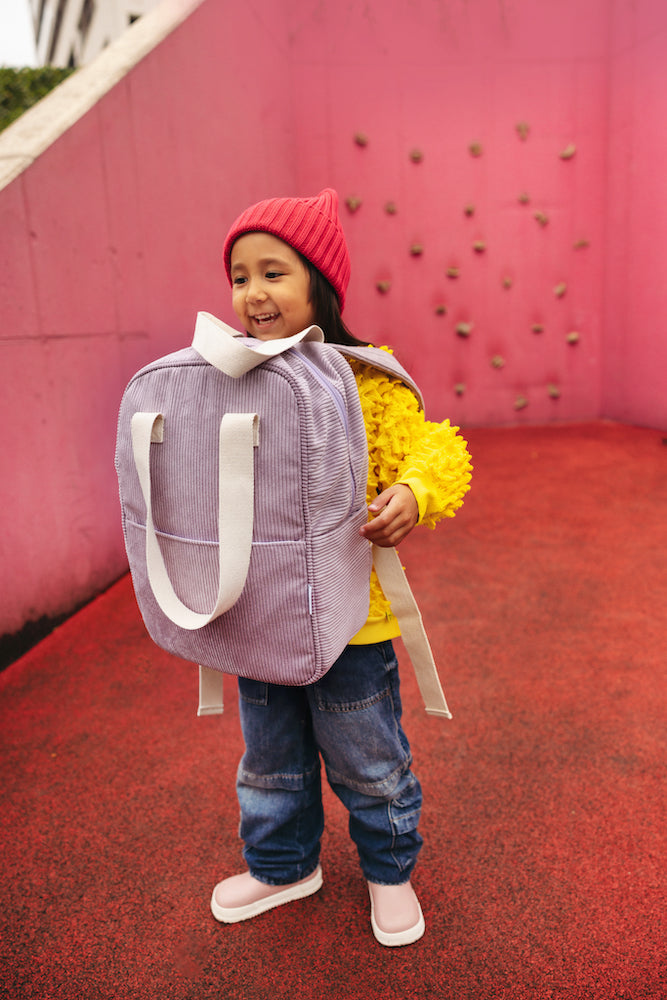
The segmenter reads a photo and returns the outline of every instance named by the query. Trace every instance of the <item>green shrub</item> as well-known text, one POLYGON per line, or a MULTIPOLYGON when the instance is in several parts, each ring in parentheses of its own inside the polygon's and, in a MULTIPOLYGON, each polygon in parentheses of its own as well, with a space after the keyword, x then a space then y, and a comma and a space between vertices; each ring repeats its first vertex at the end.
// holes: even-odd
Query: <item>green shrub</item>
POLYGON ((72 68, 46 67, 14 69, 0 66, 0 132, 73 72, 72 68))

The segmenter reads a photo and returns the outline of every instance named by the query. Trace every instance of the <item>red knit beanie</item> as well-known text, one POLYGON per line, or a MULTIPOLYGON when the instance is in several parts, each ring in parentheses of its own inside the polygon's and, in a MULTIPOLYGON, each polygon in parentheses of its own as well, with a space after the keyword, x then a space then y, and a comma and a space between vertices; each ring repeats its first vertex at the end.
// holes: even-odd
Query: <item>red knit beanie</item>
POLYGON ((338 194, 332 189, 325 189, 315 198, 275 198, 262 201, 246 209, 233 224, 226 238, 223 253, 226 272, 231 285, 231 253, 234 242, 242 235, 249 232, 267 232, 279 238, 306 257, 328 280, 337 293, 341 311, 344 307, 345 295, 350 276, 350 260, 344 235, 338 215, 338 194))

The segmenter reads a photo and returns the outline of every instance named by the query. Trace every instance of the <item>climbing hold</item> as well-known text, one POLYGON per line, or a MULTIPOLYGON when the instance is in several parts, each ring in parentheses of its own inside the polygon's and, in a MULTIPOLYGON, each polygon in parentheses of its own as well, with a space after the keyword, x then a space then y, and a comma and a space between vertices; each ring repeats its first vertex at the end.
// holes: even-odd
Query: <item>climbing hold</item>
POLYGON ((469 146, 469 150, 470 154, 474 157, 480 157, 483 152, 483 148, 480 142, 472 142, 469 146))
POLYGON ((475 241, 473 244, 473 249, 476 253, 480 254, 485 252, 486 248, 485 242, 481 241, 475 241))
POLYGON ((576 146, 573 144, 569 144, 566 148, 562 150, 560 154, 559 154, 561 159, 566 160, 573 158, 576 152, 576 146))
POLYGON ((505 359, 499 355, 495 355, 491 360, 491 366, 496 369, 502 369, 505 365, 505 359))
POLYGON ((565 296, 567 290, 567 286, 565 282, 560 283, 554 287, 554 293, 556 297, 561 298, 565 296))
POLYGON ((416 243, 411 245, 410 250, 410 254, 413 256, 419 256, 423 254, 424 249, 422 244, 416 243))
POLYGON ((362 201, 359 197, 351 196, 346 199, 346 205, 348 209, 351 213, 355 213, 362 205, 362 201))
POLYGON ((549 220, 548 216, 543 212, 539 211, 534 213, 534 217, 536 221, 540 224, 540 226, 544 227, 548 224, 549 220))
POLYGON ((471 333, 473 328, 473 324, 469 322, 459 322, 456 326, 456 331, 457 335, 463 338, 469 337, 471 333))
POLYGON ((447 269, 446 273, 447 277, 451 279, 455 279, 459 277, 460 273, 460 268, 453 266, 447 269))
POLYGON ((475 212, 475 205, 470 203, 465 205, 464 210, 464 214, 468 217, 472 217, 475 212))
POLYGON ((573 331, 567 334, 566 339, 568 343, 574 345, 578 343, 580 339, 580 335, 577 331, 573 331))
POLYGON ((423 151, 417 148, 411 150, 410 154, 410 158, 412 162, 417 163, 421 162, 424 157, 423 151))
POLYGON ((516 130, 521 140, 524 141, 526 140, 530 131, 530 126, 526 121, 522 121, 516 124, 516 130))
POLYGON ((581 249, 589 247, 590 243, 588 239, 583 238, 576 241, 573 245, 574 249, 581 249))
POLYGON ((519 395, 515 400, 514 409, 518 411, 528 406, 528 400, 525 396, 519 395))
POLYGON ((391 282, 385 279, 377 282, 376 285, 377 290, 383 294, 385 294, 390 290, 391 286, 391 282))
POLYGON ((513 284, 513 280, 510 276, 505 276, 502 280, 502 287, 506 289, 510 289, 513 284))
POLYGON ((548 384, 548 394, 550 398, 555 399, 560 398, 561 392, 560 388, 554 384, 548 384))
POLYGON ((441 304, 436 305, 434 311, 436 315, 447 315, 447 308, 445 304, 439 303, 441 304))
POLYGON ((364 147, 368 145, 368 136, 363 132, 357 132, 354 137, 354 140, 357 145, 361 147, 364 147))
POLYGON ((387 214, 392 215, 397 214, 397 205, 392 201, 390 201, 385 204, 384 209, 387 214))
POLYGON ((518 195, 518 200, 520 204, 530 204, 530 197, 527 192, 523 192, 518 195))
POLYGON ((544 330, 543 324, 536 323, 531 326, 532 333, 542 333, 544 330))
POLYGON ((463 383, 457 383, 454 388, 454 390, 457 396, 461 396, 465 393, 466 389, 466 385, 463 383))

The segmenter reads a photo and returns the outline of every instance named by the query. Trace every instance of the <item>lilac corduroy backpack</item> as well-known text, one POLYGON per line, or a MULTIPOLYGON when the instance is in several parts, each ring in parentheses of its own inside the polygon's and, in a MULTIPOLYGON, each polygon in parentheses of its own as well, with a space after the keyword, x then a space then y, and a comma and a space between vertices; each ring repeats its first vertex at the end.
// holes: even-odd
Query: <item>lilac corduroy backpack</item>
MULTIPOLYGON (((261 342, 243 336, 206 312, 198 314, 192 346, 151 363, 130 379, 120 406, 116 452, 124 538, 138 605, 151 638, 164 649, 200 665, 200 715, 222 711, 222 672, 275 683, 298 685, 312 684, 329 669, 367 617, 372 549, 383 589, 394 606, 403 632, 412 627, 400 619, 400 607, 412 598, 395 551, 372 548, 358 532, 367 519, 366 498, 368 455, 363 418, 354 376, 340 349, 323 343, 323 332, 316 326, 284 340, 261 342)), ((430 713, 450 717, 434 666, 421 686, 430 713)))

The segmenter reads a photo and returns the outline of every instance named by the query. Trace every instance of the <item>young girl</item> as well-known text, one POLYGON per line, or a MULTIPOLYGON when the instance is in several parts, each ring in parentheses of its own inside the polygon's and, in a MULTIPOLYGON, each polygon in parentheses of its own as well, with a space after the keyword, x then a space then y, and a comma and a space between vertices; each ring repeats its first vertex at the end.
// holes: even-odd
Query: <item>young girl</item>
MULTIPOLYGON (((319 858, 323 819, 319 760, 323 759, 329 783, 349 811, 349 828, 369 887, 372 931, 381 944, 391 946, 411 944, 424 934, 424 918, 410 879, 423 840, 417 830, 421 805, 421 786, 412 771, 409 743, 402 729, 398 667, 391 640, 401 633, 373 574, 369 619, 325 676, 309 687, 293 688, 239 678, 241 724, 246 748, 238 770, 237 787, 241 816, 240 829, 248 871, 218 883, 210 904, 216 920, 233 923, 316 892, 323 884, 319 858)), ((249 336, 263 340, 285 338, 315 323, 323 329, 327 343, 366 345, 352 336, 341 318, 350 272, 348 251, 339 219, 337 193, 329 188, 313 198, 275 198, 250 207, 233 224, 224 244, 224 263, 232 288, 234 310, 249 336)), ((398 544, 418 522, 433 525, 442 517, 453 516, 469 486, 470 466, 466 445, 447 421, 440 425, 426 422, 411 389, 368 365, 351 360, 359 390, 369 446, 368 496, 371 519, 361 532, 371 542, 384 547, 398 544)))

